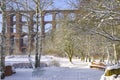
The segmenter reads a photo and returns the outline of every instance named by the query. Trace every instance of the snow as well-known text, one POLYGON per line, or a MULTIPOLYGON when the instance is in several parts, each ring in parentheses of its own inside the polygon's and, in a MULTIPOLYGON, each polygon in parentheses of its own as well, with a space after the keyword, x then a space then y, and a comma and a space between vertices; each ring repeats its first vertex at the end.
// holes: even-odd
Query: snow
POLYGON ((107 70, 117 69, 120 68, 120 66, 118 65, 115 65, 107 67, 106 71, 107 70))
POLYGON ((106 69, 103 75, 102 75, 100 80, 120 80, 120 75, 119 75, 116 77, 116 74, 114 74, 110 76, 105 76, 105 74, 108 70, 119 69, 120 68, 120 65, 113 65, 113 66, 109 66, 106 69), (115 77, 116 77, 116 78, 115 77))
MULTIPOLYGON (((89 68, 89 63, 80 61, 80 59, 73 59, 73 63, 70 63, 68 59, 66 58, 62 58, 51 56, 42 56, 42 57, 41 61, 47 63, 49 65, 50 62, 53 61, 57 61, 60 65, 60 67, 53 66, 45 67, 39 69, 25 68, 16 68, 16 73, 11 76, 6 76, 4 80, 100 80, 101 75, 105 72, 103 71, 89 68)), ((24 62, 29 63, 27 56, 7 56, 6 59, 6 64, 10 64, 11 65, 15 63, 19 63, 24 62)), ((34 62, 34 56, 31 57, 34 62)))
POLYGON ((107 76, 102 75, 100 80, 120 80, 120 74, 116 79, 115 76, 117 75, 107 76))
POLYGON ((80 69, 73 68, 69 68, 63 67, 65 68, 61 67, 47 67, 49 68, 44 68, 43 71, 43 75, 39 75, 41 76, 39 77, 35 75, 34 79, 35 78, 38 78, 36 77, 41 78, 41 80, 43 79, 48 80, 99 80, 100 78, 101 77, 97 75, 100 75, 104 72, 93 69, 82 69, 84 68, 80 69))
POLYGON ((103 71, 101 71, 93 69, 82 69, 84 68, 80 69, 71 68, 55 67, 47 67, 37 70, 37 73, 35 69, 34 71, 31 69, 16 69, 16 72, 18 73, 11 75, 13 76, 6 77, 5 80, 98 80, 100 79, 100 75, 104 74, 103 73, 103 71))
POLYGON ((32 80, 30 79, 32 75, 32 71, 34 70, 31 69, 16 69, 16 73, 11 76, 4 77, 6 78, 3 80, 32 80))

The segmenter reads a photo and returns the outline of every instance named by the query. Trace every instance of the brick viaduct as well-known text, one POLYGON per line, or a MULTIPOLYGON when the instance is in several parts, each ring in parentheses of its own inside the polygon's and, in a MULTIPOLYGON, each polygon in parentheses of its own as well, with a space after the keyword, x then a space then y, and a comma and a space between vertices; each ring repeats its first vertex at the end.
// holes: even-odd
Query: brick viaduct
MULTIPOLYGON (((31 32, 30 32, 32 37, 36 36, 35 35, 35 32, 36 22, 34 18, 35 16, 35 11, 16 11, 18 12, 12 11, 6 11, 7 19, 6 23, 7 25, 7 29, 6 34, 7 42, 8 46, 7 44, 7 50, 9 54, 12 54, 14 51, 15 55, 16 53, 18 54, 22 54, 26 52, 28 45, 29 44, 25 42, 28 42, 24 40, 28 40, 24 37, 28 36, 28 30, 29 28, 31 32), (25 16, 26 14, 29 18, 26 20, 25 16)), ((68 16, 69 15, 71 15, 75 17, 76 16, 80 14, 80 11, 78 10, 46 10, 42 12, 42 16, 41 18, 43 27, 42 25, 41 28, 41 32, 45 37, 45 28, 49 26, 45 26, 48 24, 52 27, 52 30, 55 30, 57 23, 57 17, 60 15, 62 15, 64 18, 68 16)), ((34 44, 34 40, 31 40, 32 42, 31 46, 35 45, 34 44)))

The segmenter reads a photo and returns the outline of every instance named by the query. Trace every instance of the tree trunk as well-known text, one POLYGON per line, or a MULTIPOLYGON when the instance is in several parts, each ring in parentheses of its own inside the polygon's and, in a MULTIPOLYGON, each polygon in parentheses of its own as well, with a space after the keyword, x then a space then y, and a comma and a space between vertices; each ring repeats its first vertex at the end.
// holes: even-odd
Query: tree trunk
POLYGON ((1 1, 1 5, 2 17, 3 24, 2 22, 2 27, 1 40, 1 63, 0 61, 1 65, 1 71, 2 75, 1 73, 1 79, 4 79, 5 75, 4 76, 5 72, 5 53, 6 49, 5 51, 6 47, 6 39, 5 35, 6 27, 6 16, 5 12, 6 8, 5 3, 7 1, 3 0, 1 1))
POLYGON ((111 57, 110 53, 108 49, 108 47, 106 47, 107 55, 107 64, 111 64, 112 62, 110 57, 111 57))
POLYGON ((40 66, 39 55, 38 51, 39 53, 39 0, 37 0, 36 7, 36 25, 37 29, 36 40, 36 48, 35 61, 35 68, 41 67, 40 66))
POLYGON ((115 65, 118 61, 116 60, 118 60, 117 57, 116 46, 117 45, 113 44, 114 55, 115 65))
MULTIPOLYGON (((29 32, 28 37, 28 59, 33 69, 35 68, 34 63, 31 58, 31 42, 32 40, 31 31, 32 33, 31 29, 31 25, 29 25, 29 20, 32 20, 28 18, 30 18, 28 15, 26 16, 27 20, 28 32, 29 32)), ((28 11, 29 11, 28 6, 28 0, 26 0, 25 3, 25 9, 27 12, 27 14, 29 14, 28 11)))

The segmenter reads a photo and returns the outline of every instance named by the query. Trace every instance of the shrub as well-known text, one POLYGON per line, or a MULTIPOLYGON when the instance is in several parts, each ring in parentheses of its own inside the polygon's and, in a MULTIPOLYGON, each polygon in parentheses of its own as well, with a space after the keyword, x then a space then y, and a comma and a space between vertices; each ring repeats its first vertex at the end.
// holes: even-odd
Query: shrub
POLYGON ((54 60, 52 60, 49 64, 49 66, 54 66, 59 67, 60 65, 58 61, 54 60))

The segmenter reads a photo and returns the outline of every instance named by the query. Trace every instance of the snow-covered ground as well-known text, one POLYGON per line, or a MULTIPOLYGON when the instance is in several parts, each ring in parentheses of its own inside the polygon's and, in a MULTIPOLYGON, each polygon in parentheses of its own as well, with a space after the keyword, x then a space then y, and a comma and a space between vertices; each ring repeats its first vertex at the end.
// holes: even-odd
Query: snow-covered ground
POLYGON ((48 67, 38 70, 36 71, 38 72, 31 70, 33 69, 16 69, 16 72, 18 73, 11 75, 13 76, 6 77, 5 80, 99 80, 101 75, 103 74, 103 71, 101 71, 93 69, 83 69, 67 68, 63 67, 65 68, 60 67, 62 68, 58 67, 48 67))
MULTIPOLYGON (((88 63, 79 61, 81 60, 79 59, 73 59, 73 64, 71 64, 67 58, 62 58, 50 56, 42 56, 42 57, 41 61, 44 62, 49 65, 52 61, 57 61, 55 62, 59 63, 60 67, 51 66, 33 70, 31 67, 31 69, 29 68, 25 68, 19 69, 21 68, 16 68, 16 73, 11 76, 6 76, 4 80, 100 80, 101 75, 105 72, 103 71, 94 69, 90 69, 88 65, 90 64, 88 63)), ((10 56, 6 57, 6 64, 10 64, 11 65, 15 63, 29 63, 27 56, 10 56)), ((34 56, 31 56, 32 60, 34 60, 34 56)))
POLYGON ((120 65, 115 65, 107 67, 103 75, 102 75, 100 80, 120 80, 120 75, 116 75, 119 74, 120 74, 119 69, 120 71, 120 65), (105 74, 107 73, 109 73, 109 76, 105 74), (112 71, 113 70, 115 71, 111 73, 110 71, 112 71), (109 71, 110 72, 108 72, 108 71, 109 71), (117 72, 117 73, 116 74, 116 72, 117 72))

